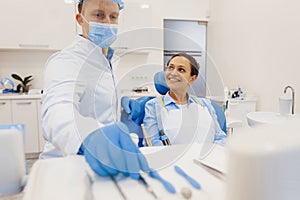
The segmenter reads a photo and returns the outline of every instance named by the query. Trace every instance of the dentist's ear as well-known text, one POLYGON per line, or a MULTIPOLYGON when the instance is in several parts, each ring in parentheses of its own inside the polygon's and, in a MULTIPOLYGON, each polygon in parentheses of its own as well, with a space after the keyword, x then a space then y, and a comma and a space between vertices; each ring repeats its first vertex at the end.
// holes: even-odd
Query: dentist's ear
POLYGON ((76 14, 76 18, 75 16, 76 20, 80 26, 82 26, 84 22, 82 17, 81 14, 77 13, 79 14, 76 14))

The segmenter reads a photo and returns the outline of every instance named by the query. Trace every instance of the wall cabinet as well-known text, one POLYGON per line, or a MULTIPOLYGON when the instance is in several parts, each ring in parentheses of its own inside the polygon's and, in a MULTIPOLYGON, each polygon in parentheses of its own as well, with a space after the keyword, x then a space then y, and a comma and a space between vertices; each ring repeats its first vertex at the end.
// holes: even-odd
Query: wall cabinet
POLYGON ((49 0, 11 0, 7 1, 3 1, 2 18, 0 18, 1 29, 0 48, 25 49, 60 49, 71 43, 74 38, 76 32, 75 19, 75 9, 74 4, 67 4, 62 0, 49 1, 49 0))
POLYGON ((120 11, 119 23, 118 36, 117 40, 113 43, 112 47, 118 52, 134 51, 137 52, 148 52, 151 47, 158 47, 152 42, 154 41, 159 42, 153 38, 160 39, 155 37, 157 36, 162 37, 162 31, 151 29, 152 25, 152 9, 150 3, 140 2, 126 2, 124 10, 120 11))
POLYGON ((40 126, 40 109, 41 99, 13 99, 11 100, 0 100, 0 123, 5 124, 12 123, 16 123, 25 124, 25 153, 33 153, 42 152, 44 143, 40 126))

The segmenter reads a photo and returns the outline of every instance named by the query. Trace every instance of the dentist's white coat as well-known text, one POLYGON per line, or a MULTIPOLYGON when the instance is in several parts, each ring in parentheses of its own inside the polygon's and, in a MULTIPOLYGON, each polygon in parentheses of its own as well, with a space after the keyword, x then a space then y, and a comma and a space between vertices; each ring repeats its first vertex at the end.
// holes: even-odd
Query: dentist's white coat
MULTIPOLYGON (((105 125, 111 124, 119 119, 118 108, 117 91, 114 76, 108 60, 102 52, 102 49, 83 37, 78 36, 73 44, 50 57, 46 64, 44 86, 44 93, 42 99, 42 129, 44 138, 48 141, 45 146, 44 150, 40 157, 45 158, 76 154, 85 137, 93 131, 105 125)), ((113 66, 117 63, 118 58, 112 57, 111 62, 113 66)))

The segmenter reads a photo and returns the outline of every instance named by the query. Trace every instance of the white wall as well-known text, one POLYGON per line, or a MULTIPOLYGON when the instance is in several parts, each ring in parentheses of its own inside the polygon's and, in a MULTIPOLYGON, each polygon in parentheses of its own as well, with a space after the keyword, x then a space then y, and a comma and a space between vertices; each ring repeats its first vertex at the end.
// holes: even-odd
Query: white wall
MULTIPOLYGON (((125 13, 126 7, 126 2, 147 2, 151 3, 152 14, 150 18, 151 22, 145 24, 150 24, 151 27, 163 29, 163 18, 172 19, 205 19, 208 12, 209 6, 209 0, 184 0, 186 1, 178 0, 125 0, 125 13)), ((17 51, 9 50, 11 51, 0 50, 0 78, 5 77, 10 77, 11 73, 17 73, 23 76, 30 75, 34 75, 33 88, 43 88, 43 71, 44 65, 47 59, 53 52, 41 51, 17 51)), ((132 54, 122 57, 117 73, 118 77, 122 77, 126 74, 130 73, 137 77, 142 77, 147 76, 144 80, 150 80, 147 75, 152 76, 153 72, 162 69, 163 59, 163 52, 159 50, 148 54, 132 54), (138 68, 145 65, 148 66, 142 74, 138 69, 134 74, 132 69, 138 68)), ((163 30, 159 40, 161 43, 161 50, 163 47, 162 39, 163 37, 163 30)), ((129 85, 133 84, 134 79, 129 79, 129 85)), ((137 78, 139 83, 142 78, 137 78)))
POLYGON ((35 88, 42 89, 43 83, 43 75, 44 65, 47 59, 54 51, 31 51, 22 50, 15 51, 17 50, 11 50, 7 51, 2 49, 0 52, 0 79, 5 77, 9 78, 13 80, 15 84, 15 86, 21 82, 14 80, 11 76, 12 72, 18 74, 23 78, 26 76, 32 75, 34 80, 30 83, 32 84, 31 88, 35 88))
MULTIPOLYGON (((151 7, 152 14, 149 18, 152 22, 145 22, 145 26, 155 28, 155 33, 160 32, 159 34, 155 34, 155 43, 153 46, 159 48, 156 50, 154 50, 147 54, 129 54, 121 57, 121 61, 117 71, 116 72, 118 77, 122 79, 120 85, 121 89, 125 88, 129 88, 136 84, 138 85, 143 81, 149 82, 153 81, 153 76, 154 72, 159 71, 163 69, 163 19, 178 19, 197 20, 206 19, 209 12, 209 0, 184 0, 186 1, 178 0, 125 0, 125 8, 122 12, 126 12, 126 2, 139 2, 150 3, 151 7), (146 76, 144 79, 136 78, 132 77, 143 77, 146 76), (144 70, 138 70, 142 68, 144 70)), ((149 38, 143 38, 146 40, 149 38)))
MULTIPOLYGON (((299 37, 300 33, 300 2, 296 0, 225 0, 211 0, 210 4, 211 16, 211 20, 208 27, 208 52, 210 55, 223 79, 225 85, 232 89, 240 86, 249 94, 259 96, 258 106, 258 110, 271 111, 278 111, 278 98, 283 92, 285 85, 292 85, 296 91, 296 97, 300 90, 300 64, 299 53, 300 41, 299 37)), ((296 111, 300 112, 300 98, 296 98, 296 111)), ((211 81, 214 80, 207 78, 211 81)))

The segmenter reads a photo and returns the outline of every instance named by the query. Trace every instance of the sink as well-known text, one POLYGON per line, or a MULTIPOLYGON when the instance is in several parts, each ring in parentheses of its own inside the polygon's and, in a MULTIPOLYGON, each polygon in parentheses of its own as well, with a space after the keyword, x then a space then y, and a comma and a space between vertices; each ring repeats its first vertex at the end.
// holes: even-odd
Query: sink
POLYGON ((251 112, 247 114, 247 117, 248 125, 252 127, 253 126, 265 124, 271 124, 276 123, 286 118, 282 116, 281 117, 279 113, 271 112, 251 112))

